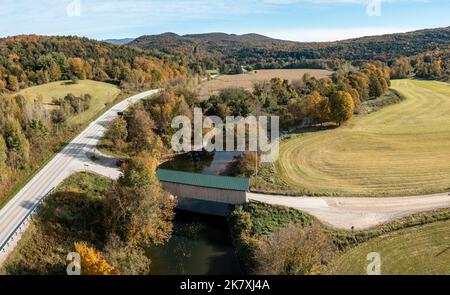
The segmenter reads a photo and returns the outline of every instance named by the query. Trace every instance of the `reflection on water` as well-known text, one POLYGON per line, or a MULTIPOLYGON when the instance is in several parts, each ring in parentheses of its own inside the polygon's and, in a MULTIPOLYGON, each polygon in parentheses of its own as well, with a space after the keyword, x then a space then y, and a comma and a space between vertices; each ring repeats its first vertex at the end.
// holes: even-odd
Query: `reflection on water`
POLYGON ((152 261, 150 274, 185 275, 207 275, 205 274, 219 275, 242 274, 241 270, 230 239, 227 222, 225 218, 190 213, 178 210, 174 226, 175 231, 173 236, 166 245, 150 249, 149 254, 152 261))
POLYGON ((240 156, 243 152, 210 152, 203 151, 199 152, 191 152, 176 156, 175 158, 163 164, 159 167, 166 169, 186 171, 200 173, 218 175, 222 175, 227 174, 230 164, 236 161, 236 158, 240 156))

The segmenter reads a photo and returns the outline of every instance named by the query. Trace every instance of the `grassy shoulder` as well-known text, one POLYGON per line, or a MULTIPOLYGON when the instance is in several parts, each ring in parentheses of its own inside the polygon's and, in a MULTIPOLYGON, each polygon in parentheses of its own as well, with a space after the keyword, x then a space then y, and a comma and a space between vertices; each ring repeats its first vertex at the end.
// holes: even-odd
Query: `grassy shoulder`
MULTIPOLYGON (((424 257, 417 259, 413 257, 410 264, 395 259, 396 252, 387 254, 391 266, 386 268, 387 273, 408 274, 412 272, 411 267, 415 267, 414 272, 426 274, 449 273, 439 268, 433 269, 430 264, 437 259, 435 254, 437 250, 442 248, 450 237, 447 231, 441 229, 450 222, 450 209, 439 210, 413 215, 365 231, 354 231, 336 230, 323 225, 315 218, 306 213, 293 209, 280 206, 273 206, 256 202, 252 202, 234 211, 229 220, 232 234, 237 253, 245 270, 249 273, 260 273, 262 269, 268 274, 291 274, 332 273, 341 274, 362 273, 365 269, 365 256, 371 252, 381 252, 393 245, 401 246, 407 257, 422 253, 424 257), (326 262, 324 265, 319 259, 315 263, 318 268, 309 268, 321 270, 317 272, 305 271, 305 269, 292 268, 293 261, 297 261, 297 265, 304 265, 313 263, 306 257, 314 257, 316 252, 325 253, 326 262), (315 251, 305 256, 309 248, 308 243, 302 240, 294 240, 302 235, 302 231, 314 237, 321 236, 322 238, 314 241, 315 251), (269 256, 275 259, 277 268, 268 267, 273 265, 273 261, 269 261, 260 249, 275 242, 282 243, 284 247, 274 248, 269 256), (427 239, 423 244, 419 241, 409 241, 404 248, 401 243, 413 238, 412 234, 423 232, 427 239), (419 261, 429 261, 422 266, 418 265, 419 261), (281 259, 286 251, 292 259, 286 257, 281 259), (289 234, 293 232, 297 235, 293 237, 289 234), (279 265, 285 265, 280 270, 279 265), (396 273, 390 270, 396 268, 396 273), (434 231, 428 228, 437 228, 434 231), (434 232, 439 230, 441 234, 434 232)), ((441 254, 444 260, 441 264, 450 263, 450 255, 445 256, 441 254)))
POLYGON ((407 98, 402 103, 391 105, 373 113, 355 118, 341 128, 324 130, 319 132, 313 131, 291 136, 282 141, 280 149, 280 157, 274 168, 281 180, 290 189, 283 189, 293 194, 354 196, 392 196, 425 194, 445 191, 450 189, 450 158, 448 154, 450 147, 450 89, 446 83, 431 81, 405 80, 394 80, 391 87, 407 98))
POLYGON ((101 214, 103 194, 112 182, 104 177, 85 173, 78 173, 65 180, 45 202, 19 242, 16 249, 7 260, 0 271, 3 274, 65 274, 67 264, 66 259, 67 254, 74 251, 74 242, 88 240, 97 245, 104 243, 105 234, 101 224, 101 214))

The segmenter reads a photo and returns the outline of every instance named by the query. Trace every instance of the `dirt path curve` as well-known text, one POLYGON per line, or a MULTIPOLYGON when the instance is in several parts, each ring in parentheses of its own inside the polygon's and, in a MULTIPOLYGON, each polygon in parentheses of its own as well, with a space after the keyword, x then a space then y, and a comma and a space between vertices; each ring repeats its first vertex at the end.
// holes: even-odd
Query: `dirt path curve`
POLYGON ((339 197, 291 197, 253 193, 248 193, 248 199, 257 201, 274 205, 286 206, 304 211, 316 217, 323 222, 336 228, 343 229, 351 229, 352 225, 356 229, 367 229, 400 218, 413 214, 437 209, 450 208, 450 195, 446 193, 423 196, 375 198, 339 197))

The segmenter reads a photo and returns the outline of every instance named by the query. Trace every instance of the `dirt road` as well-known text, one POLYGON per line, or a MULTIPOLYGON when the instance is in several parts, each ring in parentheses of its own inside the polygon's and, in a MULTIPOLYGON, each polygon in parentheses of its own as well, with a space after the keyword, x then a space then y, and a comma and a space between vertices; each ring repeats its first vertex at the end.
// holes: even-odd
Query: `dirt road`
POLYGON ((450 197, 448 193, 437 194, 425 196, 396 197, 382 198, 332 197, 291 197, 250 193, 248 195, 249 199, 275 205, 280 205, 295 208, 306 212, 316 217, 323 222, 336 228, 345 229, 351 229, 352 225, 356 229, 366 229, 400 218, 417 213, 429 211, 436 209, 450 208, 450 197))

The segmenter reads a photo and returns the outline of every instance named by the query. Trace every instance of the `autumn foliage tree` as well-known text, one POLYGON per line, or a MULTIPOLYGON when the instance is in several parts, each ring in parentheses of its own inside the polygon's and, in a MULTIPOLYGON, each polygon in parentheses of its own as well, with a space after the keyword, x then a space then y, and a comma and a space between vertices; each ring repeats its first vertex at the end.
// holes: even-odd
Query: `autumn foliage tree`
POLYGON ((258 248, 256 254, 258 264, 256 274, 273 275, 313 275, 325 273, 327 265, 332 261, 334 249, 334 246, 332 242, 320 226, 316 225, 308 226, 304 226, 297 224, 290 224, 285 228, 263 239, 258 248))
POLYGON ((93 248, 88 246, 85 242, 74 243, 76 253, 77 252, 80 255, 81 261, 80 260, 81 266, 81 275, 117 275, 120 273, 116 269, 109 264, 102 256, 100 252, 99 252, 93 248))
POLYGON ((158 153, 161 147, 161 140, 157 134, 155 134, 156 124, 147 112, 142 108, 142 107, 138 106, 131 109, 127 114, 125 119, 127 123, 127 131, 128 135, 127 139, 134 148, 130 151, 133 154, 137 154, 145 150, 150 151, 153 153, 158 153))
POLYGON ((155 123, 157 132, 161 135, 167 143, 172 134, 171 121, 177 116, 184 116, 191 117, 191 112, 190 108, 185 99, 183 94, 178 92, 178 93, 170 89, 167 89, 154 96, 151 100, 147 100, 145 104, 145 108, 151 116, 155 123))
POLYGON ((86 74, 84 71, 83 64, 83 60, 80 58, 69 58, 68 61, 70 72, 71 76, 72 76, 76 77, 80 79, 84 79, 86 78, 86 74))
POLYGON ((108 227, 123 240, 137 246, 145 247, 162 244, 169 239, 172 233, 172 220, 174 216, 173 210, 175 202, 168 193, 164 192, 160 186, 155 174, 158 161, 147 152, 143 152, 132 158, 124 170, 124 174, 118 181, 117 185, 112 188, 107 197, 108 209, 108 227))
POLYGON ((304 116, 306 117, 310 117, 316 119, 322 118, 322 114, 320 112, 320 105, 323 98, 320 94, 319 92, 315 91, 310 94, 305 96, 302 100, 302 111, 304 116))
POLYGON ((8 169, 7 165, 8 155, 8 149, 4 140, 3 136, 0 136, 0 186, 2 185, 3 181, 7 179, 8 173, 7 169, 8 169))
POLYGON ((14 92, 18 91, 20 89, 19 82, 16 76, 12 75, 11 74, 8 78, 8 89, 14 92))
POLYGON ((124 117, 119 117, 112 123, 107 132, 105 135, 105 137, 111 140, 115 146, 117 146, 119 149, 122 148, 127 139, 128 135, 127 122, 122 118, 124 117))
POLYGON ((335 92, 330 98, 329 102, 330 108, 330 115, 331 119, 339 125, 342 123, 347 121, 352 118, 354 111, 355 107, 353 99, 351 95, 348 92, 340 91, 335 92))

